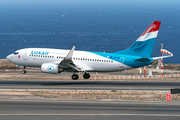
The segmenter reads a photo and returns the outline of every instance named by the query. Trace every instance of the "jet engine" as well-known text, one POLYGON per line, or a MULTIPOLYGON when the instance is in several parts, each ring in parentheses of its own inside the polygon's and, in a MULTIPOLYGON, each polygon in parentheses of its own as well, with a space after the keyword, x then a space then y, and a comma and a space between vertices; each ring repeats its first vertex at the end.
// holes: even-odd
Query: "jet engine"
POLYGON ((65 70, 61 69, 58 65, 49 63, 45 63, 41 65, 41 72, 44 73, 58 74, 64 71, 65 70))

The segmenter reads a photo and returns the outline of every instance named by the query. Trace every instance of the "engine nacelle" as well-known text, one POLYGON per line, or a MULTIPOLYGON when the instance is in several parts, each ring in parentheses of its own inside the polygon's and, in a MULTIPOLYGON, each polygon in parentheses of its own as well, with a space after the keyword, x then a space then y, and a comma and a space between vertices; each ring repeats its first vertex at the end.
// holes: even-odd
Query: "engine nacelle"
POLYGON ((63 69, 62 69, 57 65, 49 63, 45 63, 41 65, 41 72, 45 73, 58 74, 61 72, 63 72, 63 69))

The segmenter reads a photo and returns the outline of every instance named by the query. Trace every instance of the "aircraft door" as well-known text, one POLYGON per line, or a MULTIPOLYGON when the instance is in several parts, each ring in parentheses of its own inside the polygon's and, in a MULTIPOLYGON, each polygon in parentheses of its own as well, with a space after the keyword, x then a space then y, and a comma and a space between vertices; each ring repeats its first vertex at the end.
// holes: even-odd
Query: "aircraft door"
POLYGON ((119 63, 120 67, 120 68, 124 68, 124 57, 120 57, 120 58, 119 62, 121 63, 119 63))
POLYGON ((28 53, 29 52, 25 51, 23 57, 24 60, 28 60, 28 53))

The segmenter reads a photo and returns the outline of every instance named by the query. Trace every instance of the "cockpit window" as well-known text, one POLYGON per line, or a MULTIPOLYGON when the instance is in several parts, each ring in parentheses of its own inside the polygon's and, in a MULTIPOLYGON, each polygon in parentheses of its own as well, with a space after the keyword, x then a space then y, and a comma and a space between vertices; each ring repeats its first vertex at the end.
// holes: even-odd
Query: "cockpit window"
POLYGON ((19 52, 14 52, 14 56, 15 55, 19 54, 19 52))

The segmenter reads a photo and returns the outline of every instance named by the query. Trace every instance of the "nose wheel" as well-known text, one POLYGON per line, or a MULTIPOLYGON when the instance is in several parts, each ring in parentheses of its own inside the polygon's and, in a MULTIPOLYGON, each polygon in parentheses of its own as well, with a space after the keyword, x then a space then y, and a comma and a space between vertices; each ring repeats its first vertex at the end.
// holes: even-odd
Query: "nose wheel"
POLYGON ((22 74, 26 74, 26 70, 24 70, 23 69, 22 74))
POLYGON ((71 78, 74 80, 76 80, 80 77, 76 74, 73 74, 71 78))

